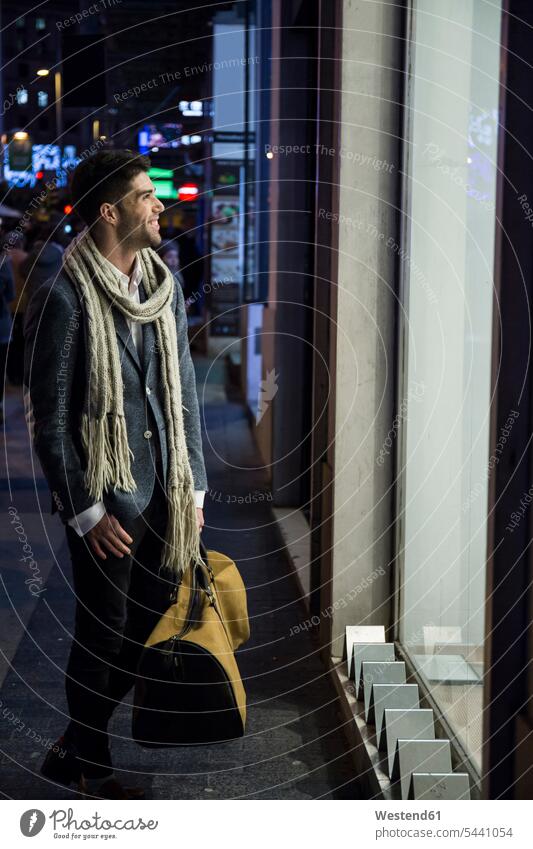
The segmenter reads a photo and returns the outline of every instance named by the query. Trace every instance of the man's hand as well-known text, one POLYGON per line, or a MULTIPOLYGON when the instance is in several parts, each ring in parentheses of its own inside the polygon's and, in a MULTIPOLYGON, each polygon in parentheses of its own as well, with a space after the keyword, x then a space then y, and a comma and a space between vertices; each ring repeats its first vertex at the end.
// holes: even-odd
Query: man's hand
POLYGON ((198 530, 201 532, 203 528, 204 524, 203 508, 196 507, 197 516, 198 530))
POLYGON ((129 554, 132 552, 125 543, 132 544, 133 540, 112 514, 106 512, 96 525, 92 529, 88 531, 86 535, 95 554, 102 559, 107 559, 107 555, 104 550, 105 548, 114 555, 118 557, 123 558, 125 554, 129 554))

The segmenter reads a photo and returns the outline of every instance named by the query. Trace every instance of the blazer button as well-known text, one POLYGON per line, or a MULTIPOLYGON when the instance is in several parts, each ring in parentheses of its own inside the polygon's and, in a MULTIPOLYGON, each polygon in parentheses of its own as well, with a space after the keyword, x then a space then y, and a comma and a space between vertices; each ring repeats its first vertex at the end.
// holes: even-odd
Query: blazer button
POLYGON ((143 435, 144 435, 144 438, 149 439, 152 437, 152 433, 150 430, 146 430, 143 435))
POLYGON ((149 395, 151 394, 151 390, 149 386, 146 386, 146 394, 149 395))

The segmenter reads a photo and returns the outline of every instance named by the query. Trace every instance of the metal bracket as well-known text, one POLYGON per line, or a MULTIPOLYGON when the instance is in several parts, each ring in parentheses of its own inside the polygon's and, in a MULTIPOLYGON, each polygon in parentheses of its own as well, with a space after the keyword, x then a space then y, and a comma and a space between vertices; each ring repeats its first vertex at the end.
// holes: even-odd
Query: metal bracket
POLYGON ((419 688, 417 684, 374 684, 372 690, 369 711, 369 723, 375 725, 377 745, 378 749, 383 749, 385 745, 384 724, 384 709, 400 709, 407 710, 419 708, 419 688))
POLYGON ((386 743, 389 776, 392 777, 393 765, 396 752, 397 741, 401 738, 407 740, 435 740, 434 717, 432 709, 415 709, 407 710, 386 708, 384 712, 384 731, 386 743))
POLYGON ((355 643, 385 643, 385 630, 384 626, 346 626, 345 633, 345 641, 344 650, 348 666, 348 676, 351 677, 353 649, 355 643))
POLYGON ((406 682, 406 674, 405 663, 402 661, 362 661, 362 675, 364 696, 365 716, 365 721, 368 721, 368 717, 372 688, 375 683, 383 683, 402 684, 406 682))
POLYGON ((418 800, 470 800, 470 785, 468 773, 418 773, 414 772, 411 777, 409 793, 409 799, 418 800))
POLYGON ((452 773, 450 740, 421 740, 398 739, 391 778, 399 786, 400 798, 405 801, 408 797, 412 774, 423 770, 438 773, 452 773))
POLYGON ((395 661, 395 655, 394 644, 390 643, 381 643, 377 644, 367 643, 362 643, 353 645, 353 654, 352 671, 355 684, 355 695, 357 699, 362 699, 363 682, 362 681, 362 663, 365 661, 395 661))

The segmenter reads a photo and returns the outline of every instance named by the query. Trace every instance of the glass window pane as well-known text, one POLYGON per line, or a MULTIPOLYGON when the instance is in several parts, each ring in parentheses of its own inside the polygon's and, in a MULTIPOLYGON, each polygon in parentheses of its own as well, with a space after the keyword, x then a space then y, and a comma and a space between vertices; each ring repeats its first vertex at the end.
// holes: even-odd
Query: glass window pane
POLYGON ((400 638, 460 741, 479 768, 481 753, 482 667, 483 658, 491 348, 500 32, 501 4, 447 0, 437 5, 431 0, 413 2, 414 32, 410 58, 411 76, 409 99, 408 220, 404 266, 406 370, 403 396, 407 409, 403 461, 403 557, 400 638))

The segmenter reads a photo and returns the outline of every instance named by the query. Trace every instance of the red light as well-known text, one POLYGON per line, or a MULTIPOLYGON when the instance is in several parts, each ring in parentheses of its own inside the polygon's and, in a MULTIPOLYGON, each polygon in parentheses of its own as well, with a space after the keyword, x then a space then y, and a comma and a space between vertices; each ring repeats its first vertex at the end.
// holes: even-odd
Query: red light
POLYGON ((68 204, 64 206, 64 214, 67 215, 71 214, 73 210, 73 206, 68 204))
POLYGON ((42 171, 37 171, 36 174, 36 179, 38 180, 42 180, 44 177, 44 172, 42 171))
POLYGON ((179 200, 186 201, 190 201, 195 200, 199 193, 199 189, 197 184, 192 183, 186 183, 178 188, 178 194, 179 200))

